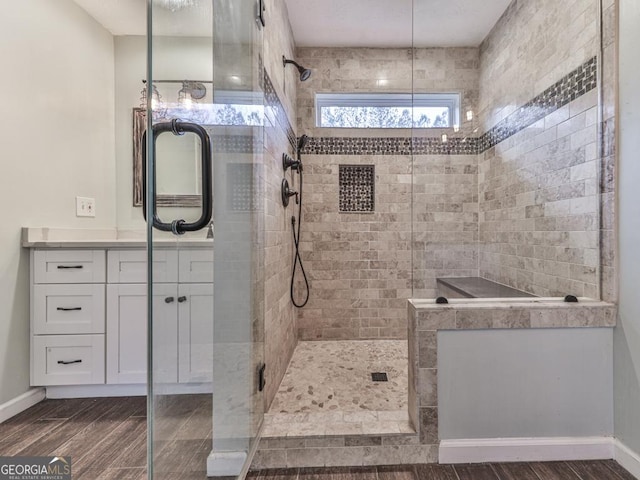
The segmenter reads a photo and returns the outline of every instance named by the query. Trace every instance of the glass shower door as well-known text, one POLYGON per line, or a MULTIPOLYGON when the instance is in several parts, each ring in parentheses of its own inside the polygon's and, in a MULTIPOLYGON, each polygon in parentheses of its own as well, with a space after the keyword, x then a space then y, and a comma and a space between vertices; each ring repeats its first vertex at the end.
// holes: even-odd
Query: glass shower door
POLYGON ((240 476, 247 470, 263 419, 263 322, 261 170, 263 98, 262 94, 261 37, 254 0, 149 0, 149 20, 147 92, 147 122, 144 194, 148 233, 148 450, 148 478, 196 478, 240 476))

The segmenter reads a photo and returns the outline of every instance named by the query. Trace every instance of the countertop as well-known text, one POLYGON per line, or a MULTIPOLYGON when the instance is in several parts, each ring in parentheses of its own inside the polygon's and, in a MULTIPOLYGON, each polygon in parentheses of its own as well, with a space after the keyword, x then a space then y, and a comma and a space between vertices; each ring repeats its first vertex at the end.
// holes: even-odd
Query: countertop
MULTIPOLYGON (((66 229, 43 227, 23 227, 22 232, 22 246, 26 248, 137 248, 145 248, 147 244, 146 231, 134 230, 102 229, 66 229)), ((162 248, 175 248, 179 246, 193 248, 211 248, 214 240, 206 238, 206 230, 198 235, 186 235, 178 237, 168 234, 159 233, 154 240, 154 246, 162 248)))

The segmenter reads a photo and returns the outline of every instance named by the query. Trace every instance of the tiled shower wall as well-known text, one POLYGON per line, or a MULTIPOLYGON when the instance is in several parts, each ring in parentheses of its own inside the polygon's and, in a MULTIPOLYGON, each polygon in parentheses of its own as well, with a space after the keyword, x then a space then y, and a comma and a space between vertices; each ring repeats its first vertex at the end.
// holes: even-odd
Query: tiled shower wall
POLYGON ((480 189, 480 276, 540 296, 564 296, 569 294, 597 298, 599 250, 597 143, 597 90, 594 89, 480 155, 479 185, 480 189))
POLYGON ((415 132, 393 131, 357 130, 316 128, 313 100, 315 92, 412 91, 408 77, 412 55, 405 50, 298 48, 299 61, 316 72, 311 81, 301 84, 298 95, 298 131, 313 136, 305 155, 307 185, 303 254, 312 283, 311 301, 299 316, 299 337, 306 339, 345 338, 381 338, 405 331, 401 302, 400 278, 405 278, 404 215, 412 205, 396 201, 409 191, 406 176, 413 174, 413 273, 413 298, 435 297, 437 276, 483 276, 538 295, 581 295, 597 297, 600 273, 604 274, 603 299, 615 300, 613 231, 614 205, 614 77, 615 40, 613 0, 604 0, 604 58, 599 57, 598 0, 576 0, 568 4, 546 0, 514 1, 479 49, 416 49, 414 55, 413 91, 461 91, 463 95, 461 132, 448 131, 449 143, 440 143, 440 130, 415 132), (376 168, 376 214, 338 214, 338 172, 340 164, 374 164, 376 168), (605 62, 604 91, 604 152, 600 152, 596 85, 598 62, 605 62), (413 153, 413 170, 402 169, 413 153), (465 119, 468 109, 475 113, 471 122, 465 119), (376 79, 390 77, 383 88, 376 79), (597 170, 603 156, 603 171, 597 170), (386 232, 385 242, 377 238, 386 232))
POLYGON ((480 46, 480 91, 479 108, 482 131, 486 131, 550 86, 597 54, 599 38, 597 14, 599 0, 571 0, 559 2, 555 0, 514 0, 480 46))
POLYGON ((599 279, 599 189, 597 59, 599 47, 598 0, 575 0, 570 4, 546 0, 521 1, 515 0, 480 47, 480 122, 483 133, 498 125, 514 134, 498 134, 500 142, 480 142, 479 185, 480 276, 541 296, 563 296, 569 294, 597 298, 599 279))
POLYGON ((264 68, 269 79, 265 79, 266 115, 264 146, 265 208, 265 335, 264 339, 266 371, 265 404, 267 408, 271 404, 297 343, 295 311, 289 298, 289 285, 292 262, 292 240, 290 226, 291 207, 284 209, 280 197, 280 184, 283 177, 282 152, 293 153, 290 137, 295 136, 291 124, 295 117, 297 75, 294 69, 282 69, 282 55, 294 56, 293 38, 284 0, 269 0, 268 24, 264 31, 264 68))
MULTIPOLYGON (((462 91, 463 111, 474 109, 478 94, 478 49, 470 48, 395 49, 298 48, 297 53, 300 63, 315 70, 311 80, 298 85, 298 133, 314 137, 305 154, 304 219, 301 248, 312 289, 309 304, 298 313, 299 338, 306 340, 344 339, 406 338, 406 301, 411 294, 411 265, 412 143, 410 130, 385 130, 383 139, 377 130, 321 129, 315 126, 314 93, 321 92, 411 92, 415 64, 415 90, 427 92, 462 91), (339 169, 341 165, 375 165, 375 208, 373 213, 339 213, 339 169)), ((420 176, 414 221, 421 234, 416 238, 423 249, 415 253, 425 280, 419 288, 427 296, 435 295, 435 277, 442 274, 477 275, 477 159, 474 142, 443 147, 437 133, 427 132, 431 136, 416 141, 415 173, 420 176), (463 150, 465 155, 450 155, 463 150)), ((473 126, 463 123, 464 132, 473 126)))

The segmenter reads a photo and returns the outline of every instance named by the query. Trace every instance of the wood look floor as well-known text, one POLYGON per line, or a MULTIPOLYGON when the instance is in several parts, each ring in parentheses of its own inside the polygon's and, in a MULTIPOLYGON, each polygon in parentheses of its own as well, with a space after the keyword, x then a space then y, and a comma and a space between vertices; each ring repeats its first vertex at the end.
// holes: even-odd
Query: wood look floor
POLYGON ((249 477, 253 480, 634 480, 636 479, 613 460, 599 461, 530 463, 456 465, 427 465, 376 467, 359 467, 269 470, 258 472, 250 472, 249 477))
MULTIPOLYGON (((146 480, 146 399, 142 397, 119 398, 46 400, 0 424, 0 456, 58 455, 72 457, 73 480, 146 480)), ((613 461, 492 464, 447 466, 443 465, 271 470, 249 473, 250 480, 634 480, 634 477, 613 461)), ((161 480, 202 480, 206 478, 205 466, 211 443, 211 395, 185 395, 164 398, 155 405, 162 418, 157 422, 156 437, 162 439, 157 442, 156 479, 161 480)))

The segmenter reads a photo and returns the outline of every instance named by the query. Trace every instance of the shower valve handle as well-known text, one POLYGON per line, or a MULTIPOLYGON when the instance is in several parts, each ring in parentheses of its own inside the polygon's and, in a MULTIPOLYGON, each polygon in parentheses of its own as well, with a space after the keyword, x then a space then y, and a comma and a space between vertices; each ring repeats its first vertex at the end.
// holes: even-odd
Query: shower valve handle
POLYGON ((295 202, 297 206, 299 203, 299 195, 297 191, 290 190, 285 194, 289 197, 291 197, 295 196, 295 202))
POLYGON ((297 191, 291 190, 287 179, 283 179, 281 186, 281 197, 284 208, 288 206, 290 197, 295 196, 296 198, 296 204, 299 204, 299 195, 297 191))

